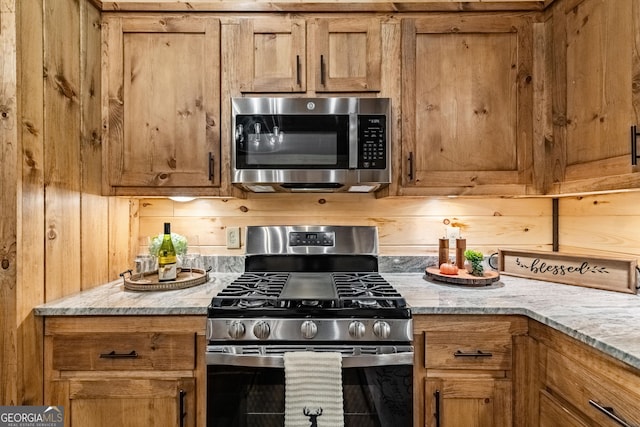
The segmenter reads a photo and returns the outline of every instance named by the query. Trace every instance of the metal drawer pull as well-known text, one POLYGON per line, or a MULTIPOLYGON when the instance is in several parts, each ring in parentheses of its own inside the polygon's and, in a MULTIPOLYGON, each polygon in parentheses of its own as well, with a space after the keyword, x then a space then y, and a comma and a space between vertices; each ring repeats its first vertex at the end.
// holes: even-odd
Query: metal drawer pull
POLYGON ((108 353, 102 353, 98 356, 101 358, 119 359, 126 358, 136 358, 138 357, 138 353, 134 350, 133 350, 129 353, 118 353, 114 350, 108 353))
POLYGON ((614 409, 611 407, 603 406, 594 401, 590 399, 589 404, 593 406, 623 427, 634 427, 628 423, 624 420, 619 417, 614 413, 614 409))
POLYGON ((631 126, 631 165, 636 166, 638 162, 637 161, 640 156, 638 156, 637 151, 637 139, 640 134, 636 125, 632 125, 634 126, 631 126))
POLYGON ((441 391, 437 390, 434 393, 434 399, 435 411, 433 415, 435 419, 436 424, 435 425, 436 427, 440 427, 440 420, 441 416, 440 411, 440 392, 441 391))
POLYGON ((185 423, 185 418, 187 414, 185 411, 185 401, 186 391, 180 388, 179 393, 179 425, 180 427, 184 427, 185 423))
POLYGON ((474 353, 466 353, 459 350, 458 350, 454 353, 454 357, 493 357, 492 353, 488 352, 484 352, 480 350, 476 350, 478 351, 474 353))

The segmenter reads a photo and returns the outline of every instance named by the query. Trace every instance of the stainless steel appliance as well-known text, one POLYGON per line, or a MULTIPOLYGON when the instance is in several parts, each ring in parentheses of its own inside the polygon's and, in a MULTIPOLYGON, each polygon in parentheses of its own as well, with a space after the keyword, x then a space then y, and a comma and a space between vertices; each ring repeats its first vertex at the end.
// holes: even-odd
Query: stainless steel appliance
POLYGON ((284 353, 297 351, 338 352, 342 354, 342 373, 345 426, 408 427, 412 425, 412 372, 413 358, 411 314, 404 299, 378 272, 378 241, 376 227, 315 226, 247 227, 245 272, 213 298, 209 307, 206 331, 207 395, 207 426, 284 426, 285 391, 284 353))
POLYGON ((390 100, 386 98, 290 98, 252 97, 254 98, 232 98, 232 120, 234 132, 232 146, 232 183, 252 192, 301 192, 305 191, 326 192, 371 192, 388 185, 391 181, 391 157, 390 100))

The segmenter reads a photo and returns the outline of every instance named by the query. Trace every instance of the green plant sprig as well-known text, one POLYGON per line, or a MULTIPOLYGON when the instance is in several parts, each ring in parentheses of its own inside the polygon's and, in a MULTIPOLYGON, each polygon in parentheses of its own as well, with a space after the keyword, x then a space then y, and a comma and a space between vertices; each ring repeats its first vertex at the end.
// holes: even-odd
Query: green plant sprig
POLYGON ((464 253, 465 258, 471 263, 472 270, 471 273, 474 276, 482 276, 484 273, 484 268, 482 264, 484 257, 481 251, 470 250, 466 250, 464 253))

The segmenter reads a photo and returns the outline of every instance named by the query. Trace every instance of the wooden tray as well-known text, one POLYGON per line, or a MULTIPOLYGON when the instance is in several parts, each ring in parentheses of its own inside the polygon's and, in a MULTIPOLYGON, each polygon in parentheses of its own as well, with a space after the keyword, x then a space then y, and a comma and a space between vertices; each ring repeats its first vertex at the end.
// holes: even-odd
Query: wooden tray
POLYGON ((157 271, 150 272, 143 275, 139 274, 131 274, 131 271, 120 274, 123 277, 125 289, 136 291, 160 291, 184 289, 202 284, 208 282, 208 272, 202 269, 193 269, 192 273, 188 270, 179 271, 175 281, 163 282, 159 282, 157 271), (128 277, 125 276, 129 273, 128 277))
POLYGON ((499 273, 494 271, 485 271, 483 276, 474 276, 464 270, 460 270, 457 275, 447 275, 440 273, 439 268, 435 267, 428 267, 425 271, 427 277, 437 281, 459 285, 470 286, 487 286, 500 279, 499 273))

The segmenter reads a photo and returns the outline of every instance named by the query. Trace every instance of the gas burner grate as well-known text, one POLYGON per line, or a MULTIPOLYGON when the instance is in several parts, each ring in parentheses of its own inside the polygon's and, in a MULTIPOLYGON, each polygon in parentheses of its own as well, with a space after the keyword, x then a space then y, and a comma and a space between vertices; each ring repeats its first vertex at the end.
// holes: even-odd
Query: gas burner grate
POLYGON ((342 300, 345 307, 404 307, 406 304, 404 298, 383 278, 377 273, 332 273, 333 278, 339 298, 342 300))
POLYGON ((289 277, 288 273, 244 273, 217 294, 215 300, 219 306, 237 306, 243 308, 252 308, 275 305, 280 294, 289 277))

